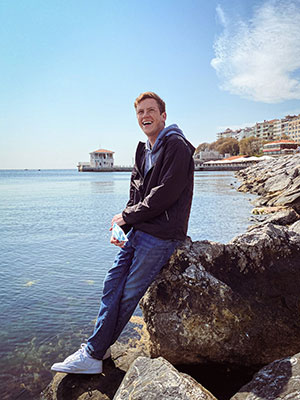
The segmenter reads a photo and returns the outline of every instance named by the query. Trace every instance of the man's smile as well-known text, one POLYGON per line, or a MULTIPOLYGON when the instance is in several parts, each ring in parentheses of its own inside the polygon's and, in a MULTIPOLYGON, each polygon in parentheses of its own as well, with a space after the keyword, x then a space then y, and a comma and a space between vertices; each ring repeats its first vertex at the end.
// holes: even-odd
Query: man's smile
POLYGON ((152 121, 146 121, 142 122, 143 126, 150 125, 152 124, 152 121))

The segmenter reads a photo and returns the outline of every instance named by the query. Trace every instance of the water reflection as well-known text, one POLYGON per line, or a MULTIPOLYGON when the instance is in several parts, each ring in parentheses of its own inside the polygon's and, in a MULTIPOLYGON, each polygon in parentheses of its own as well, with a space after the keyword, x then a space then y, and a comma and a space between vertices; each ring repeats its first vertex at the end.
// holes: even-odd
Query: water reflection
POLYGON ((230 189, 234 189, 234 186, 232 174, 231 172, 229 176, 226 172, 224 173, 218 173, 220 174, 213 173, 209 175, 202 173, 195 173, 194 186, 194 193, 197 195, 204 192, 217 193, 225 193, 230 189))
POLYGON ((108 194, 110 193, 114 193, 115 189, 115 182, 113 181, 92 181, 91 184, 91 192, 94 193, 104 193, 108 194))

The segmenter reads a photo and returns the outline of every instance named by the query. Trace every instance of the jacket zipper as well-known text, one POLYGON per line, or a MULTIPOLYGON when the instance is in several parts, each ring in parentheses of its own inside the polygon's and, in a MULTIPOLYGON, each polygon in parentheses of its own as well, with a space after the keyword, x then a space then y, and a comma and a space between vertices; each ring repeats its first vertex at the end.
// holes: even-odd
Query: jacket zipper
POLYGON ((167 211, 165 209, 165 213, 167 221, 169 221, 169 217, 167 211))

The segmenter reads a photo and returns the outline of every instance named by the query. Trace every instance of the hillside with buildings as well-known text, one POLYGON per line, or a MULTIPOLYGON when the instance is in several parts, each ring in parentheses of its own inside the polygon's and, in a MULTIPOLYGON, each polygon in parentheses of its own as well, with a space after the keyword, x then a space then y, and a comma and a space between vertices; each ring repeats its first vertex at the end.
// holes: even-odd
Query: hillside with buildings
POLYGON ((300 113, 299 115, 287 116, 281 119, 274 119, 269 121, 265 120, 262 122, 257 122, 254 126, 250 127, 242 128, 236 130, 232 130, 228 128, 225 131, 217 133, 217 139, 224 138, 233 138, 239 140, 239 141, 245 138, 254 137, 264 141, 287 139, 292 140, 300 144, 300 113))
POLYGON ((217 140, 212 143, 202 143, 197 147, 194 157, 196 168, 219 166, 232 165, 237 169, 243 165, 256 162, 263 158, 289 154, 293 154, 300 151, 300 114, 293 116, 289 115, 281 119, 274 119, 269 121, 257 122, 254 126, 233 130, 229 128, 222 132, 217 133, 217 140))

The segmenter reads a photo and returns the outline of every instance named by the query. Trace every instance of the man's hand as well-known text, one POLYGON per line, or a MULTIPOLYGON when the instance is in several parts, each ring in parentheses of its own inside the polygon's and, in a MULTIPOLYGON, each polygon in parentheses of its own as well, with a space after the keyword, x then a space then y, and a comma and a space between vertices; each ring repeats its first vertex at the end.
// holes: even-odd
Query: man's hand
POLYGON ((122 248, 123 247, 124 247, 125 242, 123 241, 121 242, 116 239, 112 236, 111 235, 110 243, 122 248))
POLYGON ((114 223, 116 223, 120 226, 125 225, 125 222, 123 218, 121 212, 120 214, 116 214, 112 219, 111 224, 111 229, 109 230, 112 230, 112 227, 114 223))
MULTIPOLYGON (((120 226, 125 225, 125 222, 122 216, 122 214, 117 214, 112 218, 110 230, 111 232, 114 223, 116 223, 120 226)), ((120 242, 120 241, 116 239, 112 236, 111 235, 110 243, 111 243, 117 246, 122 248, 124 246, 125 242, 123 241, 120 242)))

